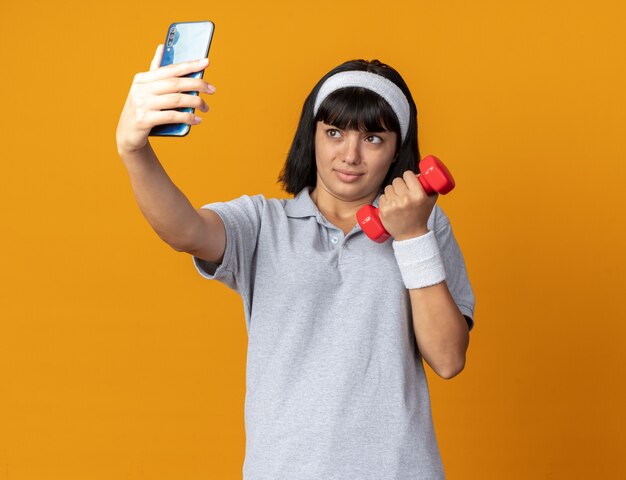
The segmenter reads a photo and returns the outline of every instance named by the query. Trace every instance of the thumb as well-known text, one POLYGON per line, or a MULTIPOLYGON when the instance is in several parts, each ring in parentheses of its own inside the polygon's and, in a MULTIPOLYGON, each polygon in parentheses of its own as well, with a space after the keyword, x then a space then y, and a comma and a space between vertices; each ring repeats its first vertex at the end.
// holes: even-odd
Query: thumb
POLYGON ((150 71, 154 70, 158 68, 159 68, 162 57, 164 44, 159 44, 156 49, 154 57, 152 60, 150 67, 150 71))

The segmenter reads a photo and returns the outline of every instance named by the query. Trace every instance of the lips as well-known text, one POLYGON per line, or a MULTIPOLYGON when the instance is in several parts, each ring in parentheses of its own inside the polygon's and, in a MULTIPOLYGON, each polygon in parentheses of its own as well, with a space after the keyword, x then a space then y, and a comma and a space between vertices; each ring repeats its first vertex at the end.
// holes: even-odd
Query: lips
POLYGON ((335 172, 337 175, 342 181, 350 183, 358 180, 363 174, 361 173, 351 171, 341 170, 337 170, 336 168, 335 172))

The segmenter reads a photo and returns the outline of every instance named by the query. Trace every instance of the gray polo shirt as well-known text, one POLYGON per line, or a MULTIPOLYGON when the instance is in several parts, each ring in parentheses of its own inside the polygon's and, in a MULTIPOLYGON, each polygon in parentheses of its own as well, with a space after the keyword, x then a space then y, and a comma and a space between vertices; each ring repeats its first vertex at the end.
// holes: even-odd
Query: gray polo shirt
MULTIPOLYGON (((427 381, 413 331, 410 300, 394 256, 391 240, 380 245, 368 239, 358 225, 346 235, 323 217, 305 189, 293 199, 267 199, 260 195, 204 205, 218 213, 225 223, 227 243, 223 261, 219 266, 194 257, 194 265, 204 277, 221 281, 242 295, 248 339, 245 410, 246 448, 243 470, 243 480, 437 480, 445 477, 433 425, 427 381)), ((448 287, 461 312, 473 321, 474 298, 461 253, 445 213, 435 205, 427 226, 434 231, 446 269, 448 287)))

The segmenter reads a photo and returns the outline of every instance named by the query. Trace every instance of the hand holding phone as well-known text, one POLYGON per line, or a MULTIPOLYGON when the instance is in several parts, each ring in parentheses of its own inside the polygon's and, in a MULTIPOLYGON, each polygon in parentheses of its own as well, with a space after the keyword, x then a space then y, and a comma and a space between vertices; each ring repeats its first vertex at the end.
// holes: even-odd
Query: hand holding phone
POLYGON ((135 75, 119 120, 116 133, 118 153, 130 153, 142 149, 148 143, 148 137, 155 128, 166 125, 170 132, 154 133, 158 135, 182 135, 187 134, 189 125, 199 124, 202 119, 194 114, 194 109, 199 109, 204 112, 208 111, 208 106, 196 92, 212 94, 216 88, 201 79, 203 69, 207 66, 208 60, 205 55, 198 56, 203 60, 180 61, 178 57, 169 59, 179 61, 162 67, 164 52, 166 45, 160 44, 157 48, 149 70, 135 75), (190 94, 184 92, 195 92, 190 94))
MULTIPOLYGON (((160 64, 161 67, 207 58, 214 30, 214 24, 210 21, 199 21, 195 22, 182 22, 174 23, 169 27, 160 64)), ((169 123, 154 126, 148 135, 155 136, 186 136, 190 130, 190 123, 169 123)), ((204 67, 202 70, 186 74, 184 77, 201 79, 204 72, 204 67)), ((181 112, 194 113, 194 107, 183 107, 175 109, 181 112)), ((185 91, 181 93, 197 96, 199 91, 185 91)))

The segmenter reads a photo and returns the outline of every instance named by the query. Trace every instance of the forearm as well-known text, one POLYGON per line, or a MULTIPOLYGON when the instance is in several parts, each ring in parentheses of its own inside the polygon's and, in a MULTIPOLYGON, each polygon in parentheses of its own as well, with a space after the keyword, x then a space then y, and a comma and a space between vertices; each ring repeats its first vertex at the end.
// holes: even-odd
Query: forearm
POLYGON ((188 248, 191 240, 195 237, 194 232, 203 227, 201 217, 186 197, 171 180, 163 168, 148 142, 142 149, 130 152, 118 151, 129 175, 132 189, 137 202, 144 216, 160 238, 177 250, 184 251, 188 248))
POLYGON ((410 289, 410 296, 413 318, 413 325, 418 347, 422 356, 435 372, 442 377, 448 379, 458 374, 464 368, 466 352, 469 344, 469 334, 467 322, 452 298, 445 281, 429 287, 410 289))

